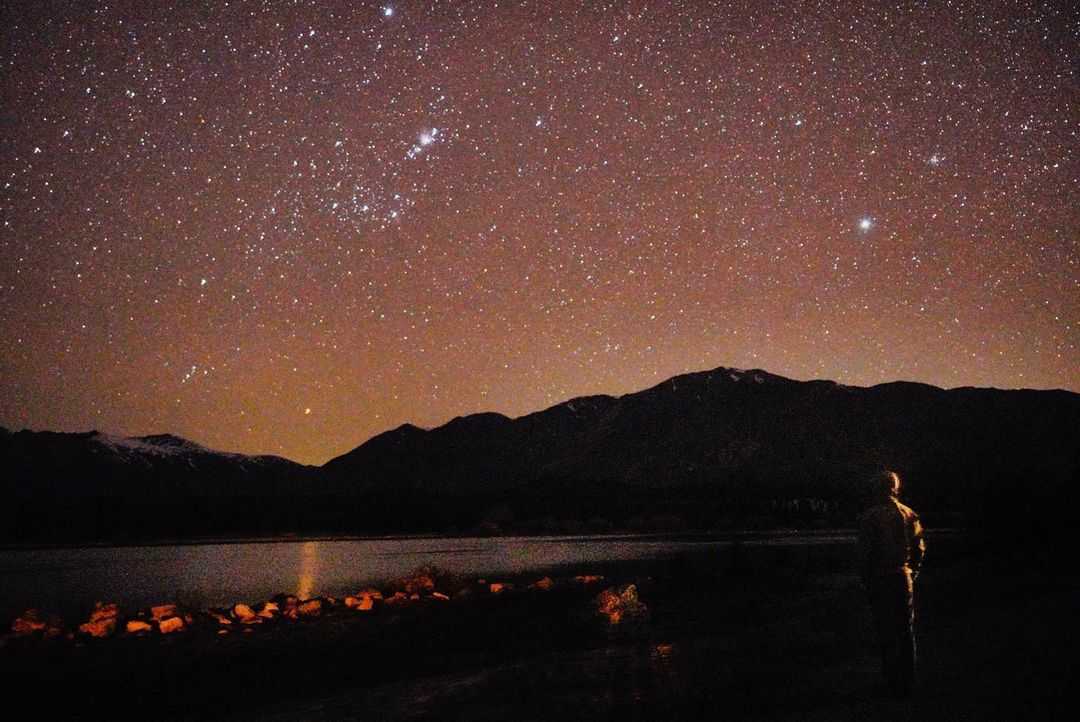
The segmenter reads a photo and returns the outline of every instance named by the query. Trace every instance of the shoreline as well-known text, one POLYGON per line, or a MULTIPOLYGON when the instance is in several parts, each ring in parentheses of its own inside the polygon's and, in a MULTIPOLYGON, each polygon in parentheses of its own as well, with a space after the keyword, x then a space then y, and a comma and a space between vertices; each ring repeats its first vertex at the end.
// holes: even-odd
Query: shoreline
MULTIPOLYGON (((282 544, 316 542, 391 541, 442 539, 460 539, 554 541, 600 541, 646 539, 677 540, 733 541, 795 537, 811 538, 828 537, 854 537, 856 531, 854 527, 805 529, 793 528, 689 531, 673 532, 641 532, 619 531, 607 533, 577 534, 529 534, 521 533, 489 535, 469 534, 421 533, 379 535, 304 535, 219 537, 145 540, 141 541, 57 542, 53 543, 0 544, 0 553, 47 550, 160 547, 207 546, 253 544, 282 544)), ((956 527, 926 529, 928 533, 936 535, 958 535, 970 533, 969 529, 956 527)))
MULTIPOLYGON (((736 719, 906 719, 909 707, 923 720, 1022 718, 1053 719, 1054 705, 1068 706, 1069 690, 1050 694, 1068 670, 1060 628, 1077 587, 1076 575, 1054 579, 1045 569, 1020 565, 1023 555, 997 556, 969 546, 940 544, 918 583, 920 663, 926 671, 921 696, 901 706, 879 693, 876 648, 864 595, 849 568, 767 565, 725 569, 704 555, 565 569, 549 590, 528 587, 540 574, 457 580, 472 592, 442 600, 420 590, 420 598, 359 612, 340 603, 316 617, 267 622, 219 636, 211 627, 175 634, 79 641, 43 640, 0 648, 6 679, 39 718, 119 718, 134 714, 165 719, 323 720, 514 719, 699 719, 703 711, 723 709, 736 719), (601 610, 604 591, 622 589, 633 583, 645 614, 628 615, 616 623, 601 610), (1037 672, 1038 696, 1015 695, 1016 685, 1037 672), (1003 582, 1006 593, 983 597, 976 593, 987 578, 1003 582), (571 576, 575 572, 604 574, 606 579, 586 582, 571 576), (514 584, 495 593, 490 584, 514 584)), ((432 590, 454 591, 436 577, 432 590)))

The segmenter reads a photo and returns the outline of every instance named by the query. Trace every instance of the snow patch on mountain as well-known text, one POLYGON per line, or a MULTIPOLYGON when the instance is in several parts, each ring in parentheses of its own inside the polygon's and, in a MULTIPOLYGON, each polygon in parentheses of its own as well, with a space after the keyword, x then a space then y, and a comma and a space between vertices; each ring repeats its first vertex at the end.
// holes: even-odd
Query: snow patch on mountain
POLYGON ((187 439, 169 434, 165 434, 136 437, 123 437, 99 432, 95 432, 91 438, 100 445, 113 452, 123 456, 180 457, 199 455, 214 455, 223 457, 238 458, 244 455, 211 450, 187 439))

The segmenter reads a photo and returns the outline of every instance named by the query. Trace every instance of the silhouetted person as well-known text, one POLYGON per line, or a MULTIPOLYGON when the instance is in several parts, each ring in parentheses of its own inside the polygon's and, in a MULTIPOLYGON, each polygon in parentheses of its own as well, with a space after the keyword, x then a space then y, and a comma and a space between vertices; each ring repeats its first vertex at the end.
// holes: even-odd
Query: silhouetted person
POLYGON ((918 574, 925 551, 922 526, 915 512, 898 500, 901 481, 895 472, 883 471, 870 478, 868 507, 859 519, 859 542, 862 578, 868 593, 879 641, 885 679, 894 695, 906 696, 912 692, 915 679, 916 650, 914 635, 914 581, 918 574))

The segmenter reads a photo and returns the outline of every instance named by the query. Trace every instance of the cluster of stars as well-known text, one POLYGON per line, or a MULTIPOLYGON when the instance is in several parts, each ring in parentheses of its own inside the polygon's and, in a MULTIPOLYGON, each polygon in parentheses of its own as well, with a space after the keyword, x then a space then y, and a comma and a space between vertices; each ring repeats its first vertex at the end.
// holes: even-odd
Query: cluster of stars
POLYGON ((863 385, 905 378, 937 384, 1080 388, 1080 162, 1080 29, 1066 2, 900 4, 862 0, 819 8, 793 2, 440 2, 246 1, 225 3, 19 4, 6 10, 0 54, 5 81, 5 132, 0 135, 0 357, 0 426, 183 435, 214 447, 322 462, 397 423, 437 424, 459 414, 491 409, 516 416, 580 394, 631 392, 681 372, 727 365, 863 385))

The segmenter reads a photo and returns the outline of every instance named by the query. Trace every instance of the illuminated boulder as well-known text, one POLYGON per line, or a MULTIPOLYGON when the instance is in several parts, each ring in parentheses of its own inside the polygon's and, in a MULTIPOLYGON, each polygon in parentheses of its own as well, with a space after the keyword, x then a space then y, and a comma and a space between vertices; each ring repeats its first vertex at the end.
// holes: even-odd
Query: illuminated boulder
POLYGON ((136 619, 128 621, 125 626, 125 632, 130 635, 139 635, 148 633, 153 631, 153 626, 144 620, 136 619))
POLYGON ((491 594, 501 594, 513 589, 513 584, 509 583, 500 583, 496 582, 489 585, 489 590, 491 594))
POLYGON ((28 609, 21 615, 12 622, 11 629, 15 636, 23 637, 32 635, 39 632, 44 633, 47 625, 45 619, 38 609, 28 609))
POLYGON ((323 601, 320 599, 310 599, 300 603, 297 609, 298 615, 303 618, 311 618, 321 616, 323 609, 323 601))
POLYGON ((640 601, 636 585, 629 584, 618 588, 614 587, 603 590, 595 599, 596 611, 605 617, 612 624, 618 624, 629 619, 639 620, 645 618, 648 612, 646 605, 640 601))
POLYGON ((233 620, 229 618, 226 614, 218 610, 212 609, 206 611, 206 616, 213 621, 222 626, 230 626, 233 624, 233 620))
POLYGON ((603 575, 579 575, 575 577, 575 581, 587 585, 595 584, 604 580, 603 575))
POLYGON ((107 603, 98 602, 92 612, 88 621, 79 626, 79 632, 86 635, 97 638, 102 638, 110 636, 117 630, 119 612, 118 607, 115 603, 107 603))
POLYGON ((160 621, 159 628, 160 633, 164 635, 182 632, 186 627, 184 620, 178 616, 171 616, 160 621))
POLYGON ((159 622, 167 617, 176 616, 177 612, 177 604, 164 604, 162 605, 152 606, 150 609, 151 618, 154 620, 159 622))
POLYGON ((276 602, 270 601, 263 604, 257 615, 259 618, 270 620, 280 615, 280 607, 276 602))
POLYGON ((405 593, 399 591, 388 597, 384 601, 385 604, 389 606, 394 606, 404 604, 409 600, 409 596, 405 593))
POLYGON ((417 594, 423 592, 429 592, 433 590, 435 586, 433 574, 428 571, 420 571, 405 580, 404 591, 409 594, 417 594))
MULTIPOLYGON (((361 594, 357 596, 350 595, 346 597, 344 601, 346 607, 360 611, 373 611, 376 599, 373 595, 367 594, 361 594)), ((380 593, 378 598, 381 600, 382 596, 380 593)))
POLYGON ((544 591, 550 591, 554 586, 554 582, 551 577, 546 576, 529 585, 529 589, 544 591))
POLYGON ((280 594, 274 597, 272 601, 278 605, 280 614, 282 618, 294 621, 299 618, 299 610, 300 602, 299 598, 294 595, 288 594, 280 594))
POLYGON ((236 603, 231 610, 232 617, 242 624, 256 624, 261 621, 251 607, 242 603, 236 603))

